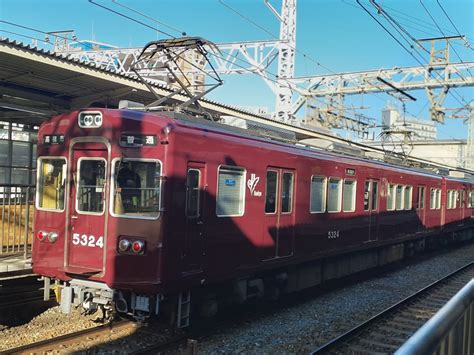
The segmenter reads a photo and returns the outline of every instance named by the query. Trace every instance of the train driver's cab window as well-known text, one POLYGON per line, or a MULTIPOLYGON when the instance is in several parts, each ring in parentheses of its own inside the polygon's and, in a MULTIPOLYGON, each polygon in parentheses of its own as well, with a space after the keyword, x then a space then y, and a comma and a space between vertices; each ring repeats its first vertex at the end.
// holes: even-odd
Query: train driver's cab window
POLYGON ((396 185, 390 184, 387 187, 387 210, 394 210, 395 208, 395 193, 396 185))
POLYGON ((265 213, 272 214, 276 213, 277 209, 277 203, 278 177, 278 172, 273 170, 268 170, 266 177, 266 183, 265 206, 265 213))
POLYGON ((332 177, 333 178, 329 178, 328 185, 328 192, 327 211, 330 212, 340 212, 341 210, 341 205, 342 185, 342 181, 340 178, 336 178, 332 177))
POLYGON ((216 213, 218 217, 241 216, 244 214, 245 176, 245 169, 239 167, 221 166, 218 170, 218 186, 216 206, 216 213))
POLYGON ((115 215, 119 216, 139 218, 155 218, 159 217, 160 207, 161 169, 161 162, 154 160, 128 159, 120 159, 114 162, 113 173, 113 211, 115 215))
POLYGON ((106 161, 103 159, 80 158, 78 164, 78 173, 76 199, 76 210, 81 213, 101 214, 104 210, 106 165, 106 161))
POLYGON ((37 201, 37 208, 46 210, 57 211, 63 211, 65 206, 65 192, 66 170, 66 158, 39 158, 38 166, 37 201))
POLYGON ((343 211, 346 212, 351 212, 355 211, 356 193, 356 181, 354 180, 345 179, 344 181, 343 188, 343 211))
POLYGON ((321 213, 325 211, 326 193, 326 178, 319 176, 312 176, 311 180, 310 207, 310 213, 321 213))

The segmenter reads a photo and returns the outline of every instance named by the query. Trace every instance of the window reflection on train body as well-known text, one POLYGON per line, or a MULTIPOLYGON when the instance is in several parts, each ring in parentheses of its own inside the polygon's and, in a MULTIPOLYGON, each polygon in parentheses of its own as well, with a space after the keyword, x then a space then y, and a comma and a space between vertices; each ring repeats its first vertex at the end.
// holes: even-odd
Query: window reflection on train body
POLYGON ((124 160, 115 162, 114 171, 115 187, 113 208, 115 214, 119 215, 137 217, 158 217, 159 211, 161 176, 161 166, 159 162, 140 161, 130 160, 124 160))

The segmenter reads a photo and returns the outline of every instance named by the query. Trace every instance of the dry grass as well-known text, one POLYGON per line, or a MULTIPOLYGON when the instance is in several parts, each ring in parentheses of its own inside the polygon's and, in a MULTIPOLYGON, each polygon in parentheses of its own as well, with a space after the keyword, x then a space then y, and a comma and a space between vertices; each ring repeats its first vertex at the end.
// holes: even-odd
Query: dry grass
POLYGON ((29 220, 26 224, 26 219, 27 205, 0 205, 0 254, 2 250, 7 252, 17 250, 19 246, 23 246, 25 241, 25 226, 29 227, 27 244, 31 244, 32 240, 32 232, 34 213, 34 204, 29 204, 29 220))

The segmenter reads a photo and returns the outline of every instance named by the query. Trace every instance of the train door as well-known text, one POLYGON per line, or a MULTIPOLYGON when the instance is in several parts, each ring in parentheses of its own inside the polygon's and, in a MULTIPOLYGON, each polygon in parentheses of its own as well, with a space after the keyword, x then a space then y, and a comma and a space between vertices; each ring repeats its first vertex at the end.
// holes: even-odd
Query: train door
POLYGON ((465 213, 466 205, 465 201, 467 194, 467 188, 464 184, 459 192, 459 200, 460 216, 460 220, 463 225, 464 223, 465 213))
POLYGON ((107 234, 106 230, 108 205, 107 183, 109 155, 108 147, 103 143, 91 142, 73 144, 70 154, 71 168, 70 175, 71 179, 69 195, 68 232, 66 248, 66 271, 77 274, 97 274, 105 271, 105 257, 107 234))
POLYGON ((294 204, 295 174, 294 170, 281 168, 270 168, 267 170, 266 183, 265 210, 266 226, 268 233, 274 241, 274 254, 269 258, 291 256, 293 252, 294 224, 295 220, 294 204))
POLYGON ((424 186, 418 186, 417 189, 416 199, 416 203, 415 204, 419 222, 418 225, 418 231, 422 232, 425 228, 426 208, 426 187, 424 186))
POLYGON ((185 242, 183 260, 183 273, 197 273, 202 271, 203 239, 203 231, 205 219, 203 206, 204 200, 203 192, 206 185, 206 171, 204 163, 193 162, 189 162, 187 167, 186 182, 185 225, 185 242))
POLYGON ((380 205, 379 196, 379 181, 377 180, 370 179, 365 181, 364 190, 364 211, 367 215, 368 219, 368 236, 367 241, 376 241, 378 238, 378 233, 379 203, 380 205))

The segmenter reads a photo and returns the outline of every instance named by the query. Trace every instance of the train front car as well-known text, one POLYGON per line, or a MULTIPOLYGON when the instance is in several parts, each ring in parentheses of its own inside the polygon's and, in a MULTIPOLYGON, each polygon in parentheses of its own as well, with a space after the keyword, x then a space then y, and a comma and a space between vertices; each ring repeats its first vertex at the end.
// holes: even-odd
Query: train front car
POLYGON ((99 109, 79 111, 58 116, 41 125, 38 137, 37 189, 36 196, 35 234, 32 259, 34 272, 45 277, 45 295, 49 295, 50 288, 55 287, 60 291, 62 312, 69 313, 72 307, 80 305, 90 313, 102 308, 105 314, 115 305, 116 310, 142 319, 158 312, 159 301, 161 237, 162 223, 161 212, 163 164, 166 146, 161 139, 165 136, 167 119, 144 115, 138 112, 99 109))

